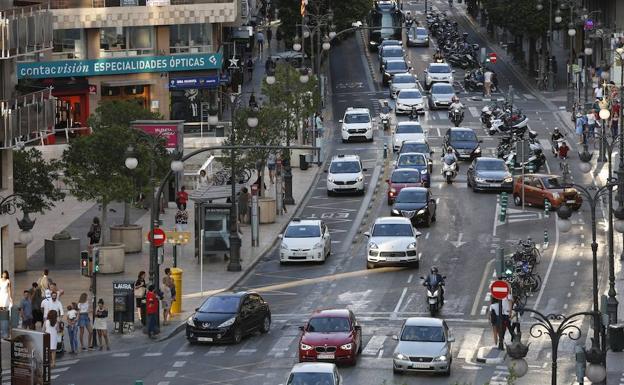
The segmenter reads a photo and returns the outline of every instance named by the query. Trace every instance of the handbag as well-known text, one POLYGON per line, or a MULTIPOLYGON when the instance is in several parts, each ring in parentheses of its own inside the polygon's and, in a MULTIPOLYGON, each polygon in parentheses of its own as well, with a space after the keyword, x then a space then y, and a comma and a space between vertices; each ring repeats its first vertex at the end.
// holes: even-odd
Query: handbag
POLYGON ((146 292, 146 288, 143 286, 142 286, 134 289, 134 297, 137 298, 142 298, 144 297, 146 292))

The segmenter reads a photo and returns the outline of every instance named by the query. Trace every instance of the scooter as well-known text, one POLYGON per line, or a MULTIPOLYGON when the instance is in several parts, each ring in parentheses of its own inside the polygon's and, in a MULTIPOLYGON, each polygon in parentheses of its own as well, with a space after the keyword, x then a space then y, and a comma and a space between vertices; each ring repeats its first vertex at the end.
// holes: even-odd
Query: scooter
POLYGON ((384 131, 389 130, 390 128, 390 113, 386 113, 382 112, 380 114, 380 120, 384 131))
POLYGON ((504 114, 497 117, 492 116, 489 123, 486 123, 486 126, 489 126, 489 134, 493 135, 497 133, 506 133, 512 131, 519 131, 523 133, 526 131, 528 124, 528 117, 523 114, 515 116, 512 118, 507 115, 509 114, 504 114))
POLYGON ((452 184, 457 174, 457 162, 451 158, 446 158, 445 157, 443 166, 441 172, 444 177, 445 177, 447 184, 452 184))
POLYGON ((409 116, 409 120, 418 120, 419 117, 418 112, 415 106, 414 105, 410 111, 409 116))
POLYGON ((463 120, 463 112, 458 108, 454 108, 453 110, 449 111, 449 117, 451 121, 454 125, 455 127, 459 127, 459 126, 463 120))
MULTIPOLYGON (((440 309, 443 305, 442 294, 442 287, 445 283, 443 282, 437 282, 434 284, 429 284, 423 283, 427 290, 427 303, 429 308, 430 314, 432 317, 436 316, 440 309)), ((424 277, 419 277, 423 280, 424 280, 424 277)), ((444 275, 443 281, 446 277, 444 275)))

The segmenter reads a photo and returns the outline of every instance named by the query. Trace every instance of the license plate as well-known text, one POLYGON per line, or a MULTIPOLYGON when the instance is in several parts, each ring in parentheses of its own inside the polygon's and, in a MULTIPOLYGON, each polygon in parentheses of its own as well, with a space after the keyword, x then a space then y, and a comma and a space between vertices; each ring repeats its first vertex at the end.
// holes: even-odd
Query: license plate
POLYGON ((566 203, 569 204, 574 204, 577 202, 574 200, 567 200, 566 203))
POLYGON ((430 367, 430 365, 426 363, 412 363, 411 366, 413 368, 425 369, 430 367))
POLYGON ((305 256, 303 257, 307 256, 307 253, 305 252, 294 252, 293 255, 296 256, 305 256))
POLYGON ((490 186, 493 187, 501 187, 501 184, 499 183, 491 183, 490 186))
POLYGON ((319 359, 333 359, 335 358, 335 354, 331 353, 319 353, 317 357, 319 359))
POLYGON ((199 337, 197 338, 199 342, 213 342, 213 338, 209 337, 199 337))

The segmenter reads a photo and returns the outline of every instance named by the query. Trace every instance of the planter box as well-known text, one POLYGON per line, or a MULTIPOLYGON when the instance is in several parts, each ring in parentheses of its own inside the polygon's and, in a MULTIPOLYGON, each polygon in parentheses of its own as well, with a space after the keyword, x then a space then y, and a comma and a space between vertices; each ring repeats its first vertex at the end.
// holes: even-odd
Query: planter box
POLYGON ((27 270, 27 245, 22 243, 14 243, 14 270, 17 274, 17 272, 23 272, 27 270))
POLYGON ((47 265, 75 267, 77 270, 80 266, 80 240, 76 238, 65 240, 58 240, 46 239, 44 246, 45 263, 47 265))
POLYGON ((124 271, 125 265, 125 244, 110 244, 106 246, 98 246, 99 254, 99 273, 105 274, 120 273, 124 271))
POLYGON ((143 245, 143 239, 142 226, 136 225, 125 226, 119 225, 110 227, 110 237, 112 243, 121 244, 125 244, 125 253, 137 253, 142 251, 143 245))

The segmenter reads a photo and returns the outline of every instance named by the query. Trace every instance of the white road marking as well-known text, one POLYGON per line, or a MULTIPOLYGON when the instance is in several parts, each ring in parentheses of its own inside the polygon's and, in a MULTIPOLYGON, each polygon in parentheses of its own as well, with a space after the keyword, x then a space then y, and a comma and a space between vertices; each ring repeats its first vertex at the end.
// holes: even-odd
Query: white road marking
POLYGON ((378 354, 377 357, 377 359, 381 359, 383 355, 384 350, 382 349, 381 349, 378 354))
POLYGON ((60 361, 56 363, 56 366, 61 366, 72 365, 77 363, 81 360, 77 359, 73 359, 75 360, 66 360, 60 361))
POLYGON ((492 265, 495 261, 495 259, 492 259, 486 264, 485 269, 480 283, 479 290, 475 297, 471 311, 472 316, 476 315, 477 309, 481 301, 481 296, 484 291, 485 287, 488 277, 490 269, 492 265))
POLYGON ((366 345, 362 352, 362 355, 373 356, 377 355, 379 351, 383 346, 387 337, 386 335, 373 335, 369 341, 366 345))
POLYGON ((189 356, 194 354, 194 352, 192 351, 183 351, 179 352, 177 352, 176 351, 175 356, 189 356))
POLYGON ((403 288, 402 294, 401 295, 394 309, 393 314, 396 318, 397 313, 398 313, 404 299, 407 292, 407 288, 403 288))
POLYGON ((178 372, 176 371, 167 371, 164 376, 164 377, 168 378, 172 378, 176 376, 178 372))
POLYGON ((484 305, 481 309, 480 314, 482 316, 486 315, 488 307, 489 306, 484 305))
POLYGON ((284 336, 279 338, 275 345, 273 347, 268 353, 269 356, 282 357, 289 349, 292 345, 293 341, 298 337, 296 336, 284 336))
POLYGON ((570 284, 571 287, 574 287, 575 283, 573 280, 570 284))
POLYGON ((226 350, 226 347, 222 346, 223 347, 211 347, 209 351, 204 354, 206 356, 220 354, 224 354, 226 350))
POLYGON ((414 276, 414 274, 410 274, 407 281, 408 284, 411 283, 414 276))
POLYGON ((250 348, 252 349, 240 349, 236 354, 237 356, 244 355, 250 355, 256 352, 258 350, 254 348, 250 348))
POLYGON ((482 335, 483 329, 475 328, 469 328, 467 332, 462 333, 465 337, 462 342, 461 346, 457 355, 457 358, 468 360, 471 357, 475 350, 479 345, 482 335))
POLYGON ((171 383, 168 381, 160 381, 162 382, 158 382, 157 385, 168 385, 171 383))
POLYGON ((425 239, 429 239, 430 233, 431 232, 427 232, 425 235, 425 239))
POLYGON ((52 369, 52 373, 64 372, 65 371, 69 370, 70 368, 69 366, 65 366, 65 367, 58 368, 54 368, 52 369))
POLYGON ((146 357, 155 357, 160 356, 164 353, 160 352, 148 353, 150 352, 146 353, 144 353, 143 356, 146 357))
POLYGON ((113 353, 112 356, 115 357, 129 357, 130 355, 130 353, 113 353))
POLYGON ((175 361, 172 366, 175 368, 179 368, 184 366, 186 363, 186 361, 175 361))
POLYGON ((472 106, 471 105, 468 109, 471 115, 476 118, 476 117, 480 117, 480 113, 478 111, 476 107, 472 106))
POLYGON ((545 290, 544 290, 552 269, 557 256, 559 244, 559 231, 558 222, 559 220, 557 216, 555 216, 555 243, 550 261, 539 292, 534 305, 532 306, 535 308, 539 308, 539 304, 542 296, 545 290))

